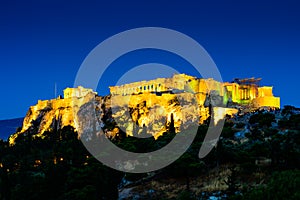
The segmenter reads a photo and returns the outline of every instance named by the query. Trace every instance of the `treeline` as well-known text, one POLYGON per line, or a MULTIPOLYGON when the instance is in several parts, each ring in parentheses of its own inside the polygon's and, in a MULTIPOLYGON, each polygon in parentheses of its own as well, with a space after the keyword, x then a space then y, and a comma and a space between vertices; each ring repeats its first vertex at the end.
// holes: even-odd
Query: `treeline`
MULTIPOLYGON (((230 166, 231 173, 226 182, 228 189, 224 191, 229 199, 300 199, 300 179, 299 175, 300 159, 300 115, 287 112, 289 116, 280 120, 277 128, 270 126, 275 119, 274 114, 261 112, 252 115, 249 121, 251 128, 244 141, 235 139, 235 134, 246 124, 233 124, 230 119, 226 121, 221 137, 216 147, 202 160, 197 157, 208 128, 208 122, 198 127, 197 135, 188 150, 176 161, 158 172, 165 177, 184 178, 186 182, 186 191, 177 198, 184 199, 200 199, 190 189, 190 178, 208 173, 212 169, 224 165, 230 166), (263 184, 257 184, 254 188, 252 177, 255 172, 263 172, 265 181, 263 184)), ((72 127, 65 127, 61 130, 45 132, 42 137, 37 137, 31 133, 25 133, 17 138, 14 146, 9 146, 7 142, 0 141, 0 199, 7 200, 32 199, 59 199, 63 200, 96 199, 118 199, 118 186, 124 176, 131 181, 136 181, 149 175, 147 174, 126 174, 106 167, 92 157, 78 138, 77 134, 72 127)), ((175 136, 174 129, 170 126, 170 130, 156 140, 152 137, 148 138, 141 138, 127 137, 121 131, 112 141, 121 148, 134 152, 150 152, 161 148, 168 144, 175 136)))
POLYGON ((68 126, 58 131, 45 132, 42 138, 25 134, 18 137, 14 146, 8 146, 8 143, 2 141, 0 145, 0 158, 1 162, 0 175, 0 199, 10 200, 31 199, 68 199, 72 200, 79 199, 116 199, 118 196, 117 186, 122 178, 122 173, 111 169, 103 165, 92 157, 85 149, 80 140, 77 139, 77 134, 72 127, 68 126))

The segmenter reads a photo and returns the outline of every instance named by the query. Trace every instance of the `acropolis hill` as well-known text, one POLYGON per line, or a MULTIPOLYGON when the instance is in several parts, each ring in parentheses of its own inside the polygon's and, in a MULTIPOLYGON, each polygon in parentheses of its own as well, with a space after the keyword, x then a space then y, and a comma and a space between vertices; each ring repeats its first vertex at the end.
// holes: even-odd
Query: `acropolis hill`
POLYGON ((104 133, 112 136, 117 133, 122 129, 128 135, 140 134, 146 126, 147 128, 147 133, 151 134, 156 138, 161 135, 166 131, 169 124, 173 120, 176 132, 179 132, 182 126, 190 121, 197 120, 201 123, 208 118, 210 114, 214 115, 215 119, 222 119, 226 114, 233 115, 242 109, 248 109, 249 111, 263 107, 280 108, 280 97, 273 97, 272 87, 268 86, 259 86, 260 79, 251 78, 249 79, 236 79, 231 82, 219 82, 212 79, 204 79, 198 78, 184 74, 176 74, 169 78, 158 78, 154 80, 137 82, 123 85, 110 87, 110 95, 102 97, 92 90, 81 87, 75 88, 66 88, 64 91, 64 97, 50 100, 38 101, 37 105, 31 106, 24 120, 22 130, 9 138, 10 144, 13 144, 18 135, 25 133, 33 134, 36 137, 42 137, 45 131, 57 130, 69 125, 78 129, 76 120, 82 111, 92 102, 92 108, 99 122, 98 126, 104 129, 104 133), (116 122, 118 128, 110 128, 104 125, 113 121, 116 122), (184 101, 186 105, 179 105, 184 101))

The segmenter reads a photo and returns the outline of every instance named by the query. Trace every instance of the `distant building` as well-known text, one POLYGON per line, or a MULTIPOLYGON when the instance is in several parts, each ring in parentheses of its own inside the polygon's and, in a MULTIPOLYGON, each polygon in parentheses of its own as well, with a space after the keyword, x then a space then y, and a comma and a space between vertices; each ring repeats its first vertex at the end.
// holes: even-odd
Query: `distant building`
POLYGON ((78 88, 67 88, 63 91, 64 93, 64 97, 65 99, 74 97, 78 97, 77 98, 86 96, 89 92, 90 93, 98 94, 91 89, 88 89, 81 86, 76 87, 78 88))

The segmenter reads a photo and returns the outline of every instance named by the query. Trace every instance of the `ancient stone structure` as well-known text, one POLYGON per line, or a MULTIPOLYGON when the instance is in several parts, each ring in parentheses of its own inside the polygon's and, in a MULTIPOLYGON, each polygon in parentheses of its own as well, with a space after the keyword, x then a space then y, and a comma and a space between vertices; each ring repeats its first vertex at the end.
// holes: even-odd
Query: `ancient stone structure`
POLYGON ((81 86, 80 86, 76 88, 67 88, 63 91, 64 93, 64 97, 65 99, 69 98, 76 97, 78 98, 83 97, 90 93, 94 93, 96 95, 98 94, 91 89, 88 89, 81 86))
MULTIPOLYGON (((244 105, 253 109, 264 107, 280 108, 280 97, 273 97, 272 87, 260 87, 258 83, 260 79, 236 79, 232 82, 226 82, 222 83, 211 79, 203 79, 183 74, 176 74, 170 78, 159 78, 155 80, 136 82, 119 86, 110 87, 110 95, 103 97, 98 96, 92 89, 87 89, 80 86, 77 88, 66 88, 64 91, 64 98, 60 98, 49 100, 39 101, 35 106, 31 106, 24 120, 22 130, 9 138, 10 144, 14 144, 15 139, 20 135, 27 132, 37 137, 43 137, 43 132, 51 130, 57 130, 69 125, 75 127, 79 133, 81 128, 90 127, 84 126, 79 126, 76 120, 81 112, 83 118, 89 116, 85 114, 95 114, 98 130, 102 128, 105 123, 104 118, 108 121, 115 121, 118 127, 129 135, 141 134, 146 128, 148 133, 156 138, 165 133, 172 120, 173 122, 175 131, 179 133, 181 128, 187 126, 190 122, 202 123, 211 115, 215 124, 227 115, 233 115, 238 112, 238 108, 244 105)), ((105 133, 113 134, 118 131, 108 130, 104 130, 105 133)), ((85 120, 89 124, 90 120, 85 120)))
POLYGON ((194 93, 197 97, 200 105, 203 104, 206 98, 211 92, 219 94, 223 99, 223 103, 225 104, 233 102, 242 105, 250 105, 254 108, 267 107, 280 108, 280 97, 274 97, 272 91, 272 87, 260 87, 259 84, 260 79, 248 78, 250 79, 235 79, 234 81, 221 83, 212 79, 204 79, 198 78, 184 74, 176 74, 169 78, 159 78, 154 80, 137 82, 126 84, 119 86, 114 86, 110 87, 110 93, 113 95, 120 95, 124 96, 129 95, 135 95, 145 93, 153 93, 159 95, 163 93, 175 93, 189 92, 194 93))

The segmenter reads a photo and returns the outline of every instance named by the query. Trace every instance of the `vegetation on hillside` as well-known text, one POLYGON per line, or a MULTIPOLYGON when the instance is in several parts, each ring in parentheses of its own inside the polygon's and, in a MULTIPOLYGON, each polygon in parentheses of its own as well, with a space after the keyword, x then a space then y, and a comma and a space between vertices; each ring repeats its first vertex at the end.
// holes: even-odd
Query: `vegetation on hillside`
MULTIPOLYGON (((178 191, 151 191, 146 194, 140 193, 139 199, 207 199, 214 191, 205 191, 204 186, 195 186, 195 177, 204 177, 209 174, 215 169, 220 169, 225 166, 228 172, 221 182, 227 187, 221 191, 216 191, 220 197, 227 199, 300 199, 300 126, 300 115, 292 112, 293 108, 287 107, 281 111, 283 117, 278 121, 277 126, 271 125, 276 122, 274 114, 267 112, 258 112, 250 116, 249 123, 251 128, 241 140, 235 136, 246 124, 233 122, 230 118, 226 121, 221 138, 215 148, 203 159, 198 159, 198 153, 208 128, 207 124, 200 125, 195 139, 187 151, 176 161, 167 167, 152 174, 133 174, 120 172, 106 167, 91 156, 78 139, 77 134, 72 127, 65 127, 61 130, 45 132, 43 139, 36 137, 32 134, 23 134, 18 137, 14 146, 9 146, 7 142, 0 140, 0 199, 6 200, 33 199, 70 199, 74 200, 87 199, 118 199, 118 189, 125 187, 143 185, 146 189, 146 182, 167 180, 171 178, 179 182, 184 182, 184 190, 178 191), (170 197, 169 192, 173 192, 176 197, 170 197), (126 184, 120 184, 126 180, 126 184)), ((137 152, 150 152, 167 145, 175 135, 171 126, 168 132, 156 140, 152 137, 148 138, 143 138, 126 137, 122 132, 111 141, 126 150, 137 152)), ((172 184, 166 181, 165 185, 172 184)))

